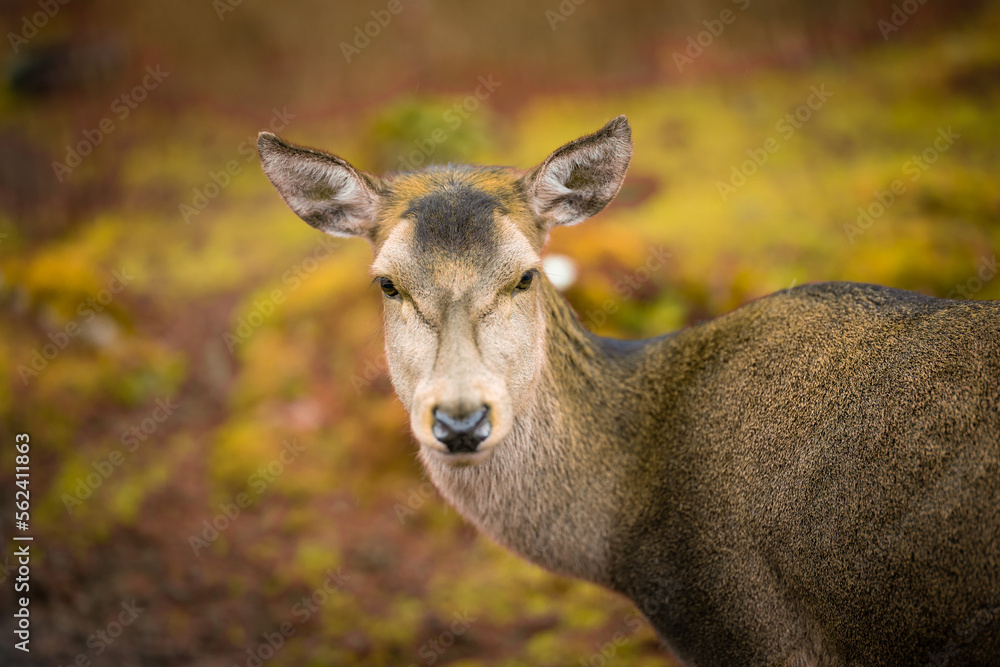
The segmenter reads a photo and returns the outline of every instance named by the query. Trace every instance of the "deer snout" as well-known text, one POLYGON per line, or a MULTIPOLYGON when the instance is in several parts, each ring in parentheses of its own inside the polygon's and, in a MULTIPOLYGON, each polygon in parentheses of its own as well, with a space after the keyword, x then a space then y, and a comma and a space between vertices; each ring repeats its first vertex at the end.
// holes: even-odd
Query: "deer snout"
POLYGON ((510 397, 502 383, 486 377, 467 383, 445 382, 440 379, 418 386, 411 401, 410 420, 412 431, 428 455, 443 463, 451 465, 475 465, 486 460, 493 448, 502 442, 510 432, 513 425, 513 414, 510 397))
POLYGON ((488 438, 492 430, 489 416, 490 406, 484 405, 472 412, 464 415, 450 412, 440 407, 435 407, 433 411, 433 419, 432 432, 435 438, 447 447, 450 453, 471 453, 476 451, 480 443, 488 438))

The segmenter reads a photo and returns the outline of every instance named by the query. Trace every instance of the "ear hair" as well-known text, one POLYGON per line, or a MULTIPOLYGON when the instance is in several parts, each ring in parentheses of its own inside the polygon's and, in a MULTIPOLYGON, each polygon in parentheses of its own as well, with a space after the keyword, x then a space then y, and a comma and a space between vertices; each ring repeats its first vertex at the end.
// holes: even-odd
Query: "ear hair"
POLYGON ((291 144, 268 132, 260 132, 257 143, 263 170, 290 208, 307 223, 328 234, 340 236, 363 236, 371 240, 374 236, 380 194, 377 180, 358 170, 339 157, 316 150, 291 144))
POLYGON ((571 225, 579 223, 597 213, 610 203, 621 187, 632 156, 631 131, 626 116, 620 115, 606 124, 601 130, 568 143, 555 151, 537 168, 525 178, 529 205, 547 229, 557 225, 571 225))

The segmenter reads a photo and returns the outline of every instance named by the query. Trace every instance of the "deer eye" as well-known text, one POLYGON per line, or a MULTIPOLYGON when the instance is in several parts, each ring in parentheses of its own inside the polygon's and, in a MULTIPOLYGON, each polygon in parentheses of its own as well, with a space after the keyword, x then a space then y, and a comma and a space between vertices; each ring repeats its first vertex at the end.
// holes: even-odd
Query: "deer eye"
POLYGON ((391 280, 384 277, 378 277, 378 281, 383 292, 388 298, 394 298, 398 296, 399 292, 391 280))
POLYGON ((524 273, 515 287, 516 290, 521 291, 526 291, 531 285, 534 276, 534 272, 529 270, 524 273))

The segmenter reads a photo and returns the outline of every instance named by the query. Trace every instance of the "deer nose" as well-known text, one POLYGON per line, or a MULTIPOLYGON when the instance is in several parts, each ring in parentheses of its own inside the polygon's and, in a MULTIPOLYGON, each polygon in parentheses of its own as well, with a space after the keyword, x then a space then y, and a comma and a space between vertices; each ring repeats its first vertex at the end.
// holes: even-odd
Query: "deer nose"
POLYGON ((479 444, 489 437, 491 430, 491 425, 489 419, 489 407, 484 405, 473 412, 465 415, 453 415, 440 408, 434 408, 433 413, 434 422, 432 428, 433 435, 448 448, 451 453, 475 452, 479 444))

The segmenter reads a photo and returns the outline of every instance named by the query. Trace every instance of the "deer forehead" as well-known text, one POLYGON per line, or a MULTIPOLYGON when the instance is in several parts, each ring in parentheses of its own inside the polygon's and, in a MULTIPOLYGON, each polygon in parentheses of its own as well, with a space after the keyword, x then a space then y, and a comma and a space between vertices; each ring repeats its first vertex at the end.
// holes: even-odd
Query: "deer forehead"
POLYGON ((418 227, 416 240, 426 247, 435 246, 444 251, 453 251, 496 239, 494 226, 490 224, 491 212, 507 217, 538 250, 545 238, 528 206, 525 188, 521 174, 511 169, 499 167, 480 167, 461 165, 431 168, 397 176, 388 183, 380 211, 381 223, 376 238, 377 247, 389 236, 396 221, 405 218, 414 220, 418 227))
POLYGON ((472 292, 490 293, 528 269, 538 266, 541 234, 526 204, 519 179, 508 170, 449 168, 404 175, 393 182, 384 202, 372 274, 392 277, 403 282, 408 291, 434 293, 439 297, 445 292, 459 298, 472 292))

